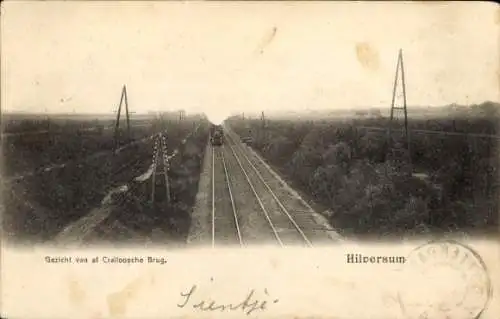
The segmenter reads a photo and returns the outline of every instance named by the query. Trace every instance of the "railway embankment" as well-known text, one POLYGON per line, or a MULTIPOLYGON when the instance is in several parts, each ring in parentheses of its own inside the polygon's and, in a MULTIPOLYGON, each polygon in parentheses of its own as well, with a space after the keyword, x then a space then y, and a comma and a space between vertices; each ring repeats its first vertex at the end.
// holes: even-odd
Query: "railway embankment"
POLYGON ((205 152, 205 153, 201 171, 197 194, 195 198, 195 203, 191 212, 191 223, 187 238, 187 244, 190 245, 199 246, 208 244, 211 240, 211 230, 210 228, 211 222, 212 188, 211 184, 212 182, 212 147, 209 142, 205 152))

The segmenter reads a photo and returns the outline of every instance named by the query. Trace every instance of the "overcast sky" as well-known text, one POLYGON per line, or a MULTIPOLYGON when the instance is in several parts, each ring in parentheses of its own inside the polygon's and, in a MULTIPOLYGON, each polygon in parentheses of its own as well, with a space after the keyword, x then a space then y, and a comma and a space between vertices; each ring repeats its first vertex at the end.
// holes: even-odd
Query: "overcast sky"
POLYGON ((122 85, 127 84, 130 109, 136 111, 181 109, 205 112, 214 117, 222 117, 234 111, 328 109, 390 105, 398 49, 403 48, 406 76, 408 105, 441 105, 453 103, 477 103, 487 100, 499 101, 500 13, 493 3, 426 4, 380 3, 298 3, 272 2, 268 3, 146 2, 14 2, 2 3, 2 108, 7 111, 88 112, 112 112, 117 109, 122 85))

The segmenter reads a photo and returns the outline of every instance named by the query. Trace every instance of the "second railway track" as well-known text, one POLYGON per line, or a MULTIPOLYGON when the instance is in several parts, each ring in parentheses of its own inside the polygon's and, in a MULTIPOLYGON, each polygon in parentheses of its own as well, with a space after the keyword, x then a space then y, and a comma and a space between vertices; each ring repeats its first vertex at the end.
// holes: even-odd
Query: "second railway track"
POLYGON ((212 246, 232 244, 249 244, 260 243, 269 244, 276 243, 281 246, 301 246, 312 247, 314 242, 323 243, 327 240, 331 240, 327 234, 331 229, 322 228, 316 223, 311 212, 292 194, 286 191, 280 181, 276 179, 268 167, 259 162, 251 152, 245 148, 233 134, 228 134, 225 144, 220 146, 211 146, 212 156, 212 210, 211 218, 212 246))
POLYGON ((239 224, 237 212, 232 192, 230 180, 223 149, 219 147, 212 147, 212 205, 211 218, 212 246, 240 244, 243 245, 239 224))

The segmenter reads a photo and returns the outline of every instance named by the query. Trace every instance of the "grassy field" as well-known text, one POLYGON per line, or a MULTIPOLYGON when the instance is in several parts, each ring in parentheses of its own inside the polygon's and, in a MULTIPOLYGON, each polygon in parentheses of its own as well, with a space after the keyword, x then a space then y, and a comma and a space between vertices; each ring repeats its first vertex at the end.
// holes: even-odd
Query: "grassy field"
POLYGON ((253 147, 265 158, 294 186, 345 235, 357 237, 404 237, 429 233, 465 232, 470 233, 498 232, 498 164, 497 139, 472 134, 497 135, 498 106, 489 104, 476 106, 476 111, 484 107, 487 111, 475 113, 474 117, 461 110, 447 116, 410 118, 409 125, 411 130, 410 153, 414 176, 403 175, 394 162, 387 157, 388 151, 386 130, 389 120, 381 116, 359 118, 299 119, 280 119, 276 116, 263 124, 262 120, 233 117, 227 121, 240 136, 253 136, 253 147), (426 130, 441 131, 437 134, 426 130))
MULTIPOLYGON (((111 120, 98 120, 86 118, 49 118, 49 126, 46 119, 18 117, 3 118, 2 150, 3 154, 2 200, 4 207, 3 229, 6 233, 17 238, 34 241, 42 241, 51 239, 67 225, 88 213, 90 209, 98 207, 112 188, 128 183, 146 171, 152 162, 153 139, 149 137, 162 130, 167 130, 167 148, 169 153, 179 148, 178 158, 198 156, 190 153, 181 142, 198 126, 201 127, 194 138, 198 147, 203 140, 202 150, 196 148, 196 152, 202 152, 208 135, 208 123, 203 117, 187 117, 181 121, 176 118, 165 118, 161 121, 152 119, 131 120, 131 140, 121 134, 119 141, 119 152, 114 152, 114 138, 113 129, 107 129, 114 124, 111 120)), ((190 206, 190 195, 197 186, 197 178, 187 183, 177 176, 183 169, 184 163, 177 164, 175 157, 171 171, 173 188, 172 193, 176 200, 177 206, 190 206)), ((189 172, 190 177, 196 176, 195 168, 193 172, 189 172)), ((137 207, 148 206, 145 202, 137 207)), ((125 128, 124 121, 119 125, 125 128)), ((141 215, 137 208, 135 213, 141 215)))

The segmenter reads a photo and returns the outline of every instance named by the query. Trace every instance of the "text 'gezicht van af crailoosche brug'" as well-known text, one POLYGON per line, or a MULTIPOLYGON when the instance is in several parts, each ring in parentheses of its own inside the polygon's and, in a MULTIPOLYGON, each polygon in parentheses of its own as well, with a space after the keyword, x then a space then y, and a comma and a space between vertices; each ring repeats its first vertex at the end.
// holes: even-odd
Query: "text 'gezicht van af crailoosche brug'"
POLYGON ((44 260, 46 263, 55 264, 158 264, 163 265, 167 263, 167 258, 160 256, 145 256, 141 257, 137 256, 131 257, 109 256, 80 257, 68 256, 45 256, 44 260))

